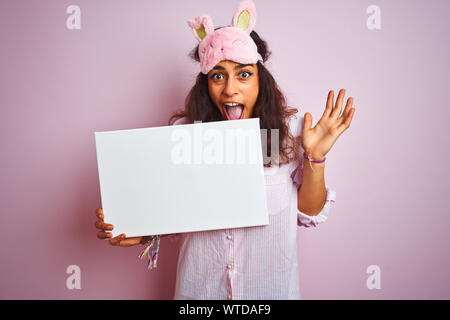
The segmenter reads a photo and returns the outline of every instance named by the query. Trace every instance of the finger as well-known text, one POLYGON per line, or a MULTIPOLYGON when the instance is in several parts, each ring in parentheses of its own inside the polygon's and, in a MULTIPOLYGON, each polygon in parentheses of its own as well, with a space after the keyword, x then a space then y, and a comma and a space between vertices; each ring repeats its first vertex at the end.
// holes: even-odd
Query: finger
POLYGON ((345 122, 338 126, 337 130, 338 134, 338 135, 342 134, 345 130, 349 128, 354 114, 355 112, 355 108, 352 108, 349 113, 349 115, 346 119, 345 122))
POLYGON ((338 123, 340 124, 344 122, 346 122, 345 121, 349 115, 349 111, 350 112, 352 108, 351 108, 353 104, 353 98, 351 97, 349 98, 348 99, 345 108, 342 114, 338 119, 338 123))
POLYGON ((311 129, 312 123, 312 116, 308 111, 306 114, 305 112, 304 118, 304 122, 303 131, 306 131, 311 129))
POLYGON ((114 225, 105 223, 101 220, 97 220, 95 223, 95 227, 98 229, 105 230, 113 230, 113 226, 114 225))
POLYGON ((345 95, 345 89, 341 89, 339 92, 336 102, 335 106, 330 116, 331 118, 336 119, 337 119, 341 111, 342 107, 343 100, 345 95))
POLYGON ((325 117, 329 117, 332 111, 332 109, 334 98, 334 91, 332 90, 330 90, 328 94, 327 100, 326 107, 322 116, 323 118, 325 117))
POLYGON ((104 218, 103 212, 102 208, 98 208, 96 211, 96 215, 99 219, 103 220, 104 218))
POLYGON ((97 237, 100 239, 105 239, 110 238, 112 237, 112 233, 103 231, 100 231, 97 233, 97 237))
POLYGON ((125 247, 132 246, 139 244, 141 241, 141 237, 133 237, 129 238, 124 238, 124 239, 120 241, 119 246, 125 247))
POLYGON ((125 239, 125 234, 121 234, 115 237, 110 239, 109 241, 111 245, 119 245, 122 240, 125 239))

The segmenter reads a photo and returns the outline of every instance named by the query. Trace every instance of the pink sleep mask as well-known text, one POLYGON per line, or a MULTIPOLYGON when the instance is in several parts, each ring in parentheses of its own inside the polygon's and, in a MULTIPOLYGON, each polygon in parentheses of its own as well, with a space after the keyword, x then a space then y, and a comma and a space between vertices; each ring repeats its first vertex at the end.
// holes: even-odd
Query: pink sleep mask
POLYGON ((231 60, 238 63, 245 64, 255 64, 259 61, 264 62, 261 56, 257 51, 257 47, 250 34, 255 25, 256 19, 256 11, 254 2, 251 0, 244 0, 239 5, 233 16, 231 26, 222 28, 214 31, 213 23, 211 17, 205 14, 188 21, 188 25, 192 30, 196 39, 200 42, 198 52, 200 59, 201 73, 206 74, 218 63, 223 60, 231 60))

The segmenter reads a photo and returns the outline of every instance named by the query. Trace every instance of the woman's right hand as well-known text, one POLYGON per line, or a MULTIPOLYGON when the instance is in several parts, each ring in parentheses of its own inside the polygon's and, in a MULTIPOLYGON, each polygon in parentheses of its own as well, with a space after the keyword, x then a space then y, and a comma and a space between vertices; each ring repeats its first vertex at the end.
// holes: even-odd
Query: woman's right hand
POLYGON ((95 223, 95 228, 102 230, 97 233, 97 237, 100 239, 109 239, 109 243, 112 245, 127 247, 136 245, 141 244, 145 244, 146 241, 148 241, 149 237, 143 237, 145 236, 126 238, 126 234, 121 234, 117 236, 112 238, 112 233, 107 231, 113 230, 113 224, 108 224, 104 222, 104 217, 102 208, 98 208, 96 211, 96 215, 98 219, 95 223))

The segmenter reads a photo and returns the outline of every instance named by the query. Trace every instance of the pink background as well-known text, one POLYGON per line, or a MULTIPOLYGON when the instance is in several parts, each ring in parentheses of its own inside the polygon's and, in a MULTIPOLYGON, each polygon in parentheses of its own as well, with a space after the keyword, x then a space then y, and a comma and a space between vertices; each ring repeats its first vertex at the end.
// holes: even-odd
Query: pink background
MULTIPOLYGON (((204 13, 210 14, 217 27, 229 24, 239 1, 133 1, 107 0, 38 1, 10 0, 0 2, 1 40, 0 102, 1 183, 0 299, 171 299, 174 291, 178 243, 163 239, 158 269, 149 272, 138 258, 140 247, 118 248, 96 238, 95 209, 101 206, 94 137, 94 132, 165 125, 172 112, 181 107, 200 67, 186 56, 197 43, 185 21, 204 13), (71 3, 81 7, 81 30, 66 29, 67 8, 71 3), (81 290, 67 290, 66 267, 77 264, 81 269, 81 290)), ((271 1, 255 0, 258 16, 255 28, 274 53, 267 66, 292 104, 312 113, 314 126, 322 114, 328 90, 344 88, 355 100, 356 113, 351 126, 338 140, 327 157, 326 183, 337 192, 337 199, 328 221, 315 229, 301 229, 298 235, 301 273, 301 290, 303 299, 450 299, 450 215, 448 198, 449 158, 448 105, 450 1, 332 1, 271 1), (381 8, 381 30, 368 30, 366 8, 373 3, 381 8), (370 264, 381 267, 381 289, 369 290, 366 284, 370 264)))

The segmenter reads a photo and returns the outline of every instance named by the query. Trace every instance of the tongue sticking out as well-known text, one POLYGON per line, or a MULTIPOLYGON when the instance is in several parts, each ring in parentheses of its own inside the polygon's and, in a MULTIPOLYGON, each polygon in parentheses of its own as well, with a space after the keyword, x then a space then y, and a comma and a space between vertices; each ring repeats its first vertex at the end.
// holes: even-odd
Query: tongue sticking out
POLYGON ((227 112, 225 112, 228 118, 228 120, 235 120, 240 119, 243 114, 244 107, 243 105, 239 105, 237 106, 229 106, 225 107, 226 111, 227 112))

